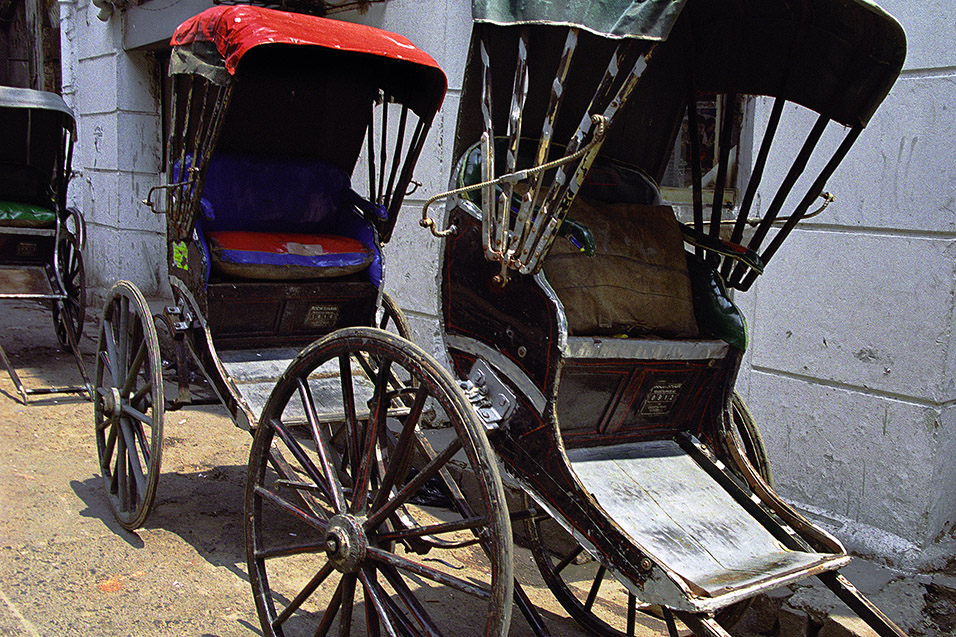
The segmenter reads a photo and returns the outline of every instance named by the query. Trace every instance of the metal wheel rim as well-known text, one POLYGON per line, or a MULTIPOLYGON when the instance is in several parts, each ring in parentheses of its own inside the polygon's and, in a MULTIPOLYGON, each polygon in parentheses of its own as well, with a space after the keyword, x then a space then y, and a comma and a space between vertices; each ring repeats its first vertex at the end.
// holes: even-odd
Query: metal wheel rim
POLYGON ((112 287, 109 303, 105 306, 99 335, 95 370, 94 421, 100 470, 113 513, 120 525, 129 530, 141 527, 152 509, 160 475, 164 403, 161 362, 157 337, 147 303, 140 292, 131 283, 120 281, 112 287))
MULTIPOLYGON (((413 480, 405 455, 378 444, 377 429, 368 425, 375 416, 356 424, 349 440, 373 440, 378 464, 364 461, 370 454, 352 455, 353 446, 334 447, 335 425, 311 420, 305 442, 295 449, 293 428, 279 417, 293 400, 307 408, 311 394, 300 381, 329 360, 343 369, 341 359, 362 351, 368 360, 389 361, 391 371, 409 371, 418 383, 409 383, 408 414, 395 433, 398 448, 417 448, 418 437, 408 425, 418 423, 425 394, 436 399, 454 422, 454 432, 471 467, 481 467, 474 475, 485 513, 480 528, 484 550, 490 569, 489 582, 480 602, 485 635, 506 635, 509 628, 513 587, 510 523, 494 456, 476 416, 448 372, 416 345, 376 328, 350 328, 333 333, 303 351, 280 378, 263 411, 250 456, 245 519, 249 573, 263 631, 268 635, 296 634, 309 621, 305 634, 336 634, 345 635, 365 627, 369 634, 454 634, 441 626, 443 617, 430 612, 417 596, 425 587, 410 591, 413 580, 464 593, 468 604, 475 584, 444 572, 440 579, 433 571, 448 563, 441 555, 425 561, 392 536, 408 531, 397 511, 385 516, 381 502, 395 501, 399 483, 415 492, 415 480, 436 474, 425 465, 413 480), (285 594, 273 590, 269 575, 281 572, 280 560, 295 553, 296 562, 286 570, 307 563, 301 577, 309 577, 308 583, 285 594), (308 530, 300 534, 309 538, 305 545, 282 544, 283 537, 271 531, 281 527, 283 513, 301 520, 303 511, 293 512, 294 502, 306 509, 308 530), (284 486, 296 496, 283 499, 268 477, 289 458, 283 475, 308 476, 310 486, 284 486), (339 551, 340 527, 351 525, 344 544, 364 547, 353 553, 339 551), (359 591, 366 609, 364 623, 355 611, 359 591), (352 465, 364 468, 358 475, 374 474, 369 479, 353 479, 352 465), (310 455, 316 460, 308 467, 296 454, 310 455), (382 482, 397 485, 381 496, 382 482), (334 535, 334 550, 325 542, 334 535)), ((370 396, 374 414, 381 404, 377 391, 370 396)), ((339 375, 339 387, 350 386, 339 375)), ((396 498, 410 508, 409 499, 396 498)), ((450 446, 436 454, 443 457, 450 446)))

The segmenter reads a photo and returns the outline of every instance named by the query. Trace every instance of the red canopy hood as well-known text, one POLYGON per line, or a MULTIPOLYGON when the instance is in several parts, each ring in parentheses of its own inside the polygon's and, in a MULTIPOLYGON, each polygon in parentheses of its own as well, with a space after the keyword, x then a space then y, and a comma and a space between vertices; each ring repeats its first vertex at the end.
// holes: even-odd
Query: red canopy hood
POLYGON ((182 23, 176 30, 171 41, 172 46, 188 45, 198 42, 212 43, 221 56, 228 72, 234 74, 239 61, 245 53, 258 45, 272 43, 315 46, 400 60, 441 70, 433 58, 402 36, 369 26, 302 14, 298 14, 247 5, 213 7, 182 23))

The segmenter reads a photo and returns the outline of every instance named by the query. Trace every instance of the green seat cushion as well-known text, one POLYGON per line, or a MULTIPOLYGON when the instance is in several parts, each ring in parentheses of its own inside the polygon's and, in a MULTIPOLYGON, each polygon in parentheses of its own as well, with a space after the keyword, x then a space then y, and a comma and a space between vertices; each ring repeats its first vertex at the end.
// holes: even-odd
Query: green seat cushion
POLYGON ((41 206, 16 202, 0 201, 0 226, 41 228, 54 226, 56 217, 52 210, 41 206))

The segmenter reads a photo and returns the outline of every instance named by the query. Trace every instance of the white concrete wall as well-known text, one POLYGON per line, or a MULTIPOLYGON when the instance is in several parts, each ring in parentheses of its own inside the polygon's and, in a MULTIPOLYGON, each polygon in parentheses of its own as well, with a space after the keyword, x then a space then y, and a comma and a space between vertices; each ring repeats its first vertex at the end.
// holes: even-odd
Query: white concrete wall
POLYGON ((78 141, 74 158, 74 168, 78 175, 71 184, 70 197, 84 212, 89 232, 85 259, 88 283, 95 300, 119 278, 131 279, 148 295, 157 295, 162 291, 165 279, 164 221, 139 203, 156 182, 160 164, 159 92, 151 56, 144 52, 125 52, 122 45, 122 17, 118 15, 106 23, 96 18, 98 9, 85 0, 81 0, 74 6, 75 28, 68 34, 75 57, 75 83, 74 106, 78 122, 78 141))
MULTIPOLYGON (((824 215, 797 230, 752 292, 738 296, 751 324, 752 343, 739 384, 766 436, 779 487, 783 495, 834 526, 851 546, 901 562, 916 563, 931 553, 936 538, 950 534, 956 515, 956 441, 954 313, 956 234, 955 150, 956 49, 948 45, 956 35, 956 2, 885 0, 885 7, 900 18, 909 35, 910 54, 903 77, 829 186, 840 198, 824 215)), ((149 295, 162 295, 165 277, 162 221, 138 203, 159 179, 159 106, 151 57, 135 47, 169 36, 172 29, 144 6, 133 6, 104 23, 96 18, 97 9, 79 0, 69 41, 76 52, 76 104, 80 129, 75 166, 81 173, 70 194, 85 210, 91 229, 86 268, 93 288, 107 288, 117 278, 130 278, 149 295)), ((437 352, 437 266, 440 244, 418 225, 423 199, 445 188, 470 29, 470 9, 467 0, 392 0, 362 16, 340 16, 401 33, 435 57, 448 75, 449 91, 415 176, 425 185, 408 200, 387 253, 386 288, 408 312, 418 344, 437 352)))
POLYGON ((827 187, 838 199, 824 214, 799 226, 752 291, 737 297, 750 319, 752 344, 739 384, 765 434, 780 493, 836 528, 852 548, 915 566, 952 553, 952 535, 956 514, 956 461, 956 416, 954 412, 954 295, 956 291, 956 116, 956 51, 942 44, 956 34, 956 3, 943 1, 919 3, 886 0, 881 4, 901 21, 908 35, 909 51, 904 74, 827 187))

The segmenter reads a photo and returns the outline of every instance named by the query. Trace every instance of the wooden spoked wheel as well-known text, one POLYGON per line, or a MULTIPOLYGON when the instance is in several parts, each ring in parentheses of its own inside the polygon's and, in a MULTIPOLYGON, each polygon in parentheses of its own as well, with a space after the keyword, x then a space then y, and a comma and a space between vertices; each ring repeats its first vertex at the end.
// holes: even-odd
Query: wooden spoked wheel
POLYGON ((768 485, 772 487, 774 483, 772 471, 764 442, 756 422, 744 401, 735 391, 732 397, 732 414, 734 429, 740 438, 748 459, 753 467, 768 485))
POLYGON ((129 282, 121 281, 114 285, 104 311, 99 336, 95 370, 94 414, 96 439, 100 468, 113 513, 120 525, 129 530, 141 527, 153 507, 160 472, 162 444, 164 399, 161 361, 156 331, 147 303, 137 288, 129 282))
POLYGON ((85 322, 86 290, 85 273, 81 251, 74 235, 63 232, 58 242, 56 267, 63 285, 66 296, 64 300, 53 301, 53 322, 56 335, 61 347, 67 351, 71 350, 67 329, 71 330, 77 346, 85 322))
POLYGON ((380 329, 396 333, 404 339, 411 340, 411 330, 406 317, 404 313, 391 296, 383 291, 381 297, 381 306, 377 313, 377 325, 380 329))
MULTIPOLYGON (((662 618, 660 608, 653 606, 639 607, 637 600, 614 576, 609 570, 597 562, 554 521, 548 518, 533 518, 527 522, 527 531, 534 558, 540 573, 555 597, 572 618, 590 633, 604 637, 633 637, 639 629, 639 624, 651 621, 646 618, 642 620, 641 615, 662 618)), ((735 392, 732 402, 732 415, 735 428, 742 441, 751 463, 768 484, 772 484, 772 476, 766 450, 755 421, 741 398, 735 392)), ((738 623, 750 604, 748 600, 727 607, 718 612, 716 618, 723 628, 731 628, 738 623)))
POLYGON ((280 378, 264 408, 251 450, 246 497, 245 525, 250 578, 263 631, 267 635, 455 635, 466 624, 471 634, 506 635, 510 622, 513 587, 511 527, 497 465, 483 428, 467 399, 447 371, 415 344, 376 328, 349 328, 335 332, 304 349, 280 378), (430 423, 446 422, 444 429, 424 430, 421 425, 430 411, 430 423), (436 490, 442 498, 422 497, 436 490))

